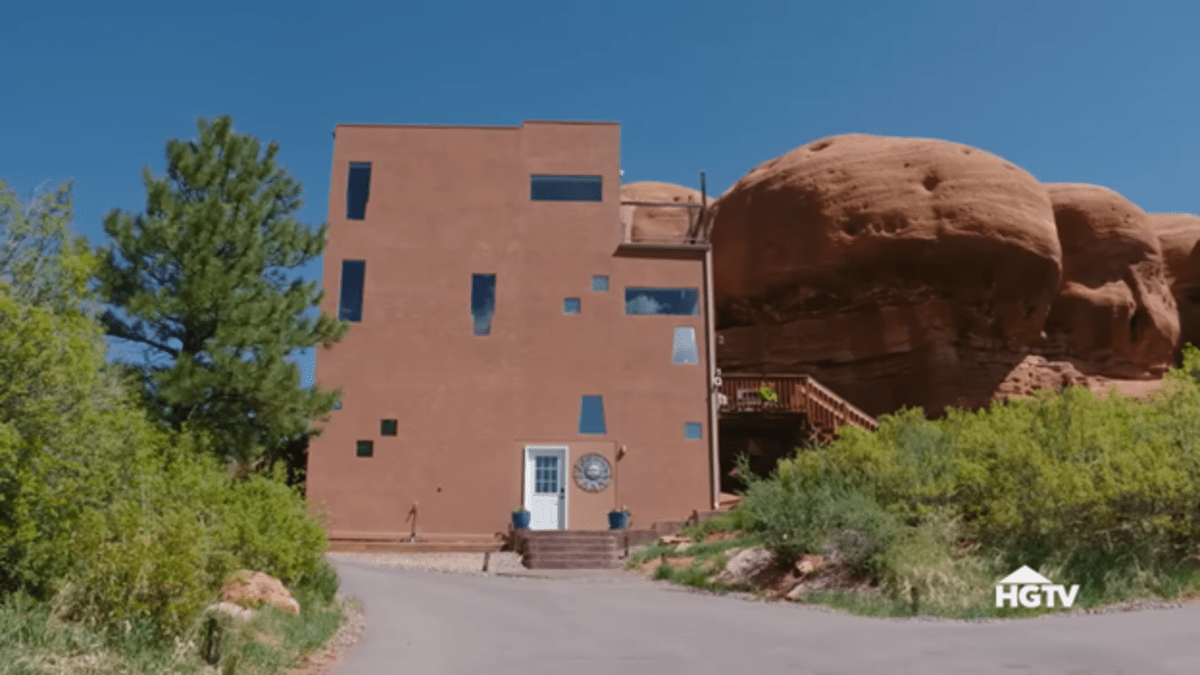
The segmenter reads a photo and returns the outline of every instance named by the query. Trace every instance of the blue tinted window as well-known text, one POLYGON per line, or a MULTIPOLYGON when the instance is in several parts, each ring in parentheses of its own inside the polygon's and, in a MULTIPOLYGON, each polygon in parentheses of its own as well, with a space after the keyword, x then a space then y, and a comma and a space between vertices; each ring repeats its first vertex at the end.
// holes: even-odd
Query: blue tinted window
POLYGON ((596 292, 607 292, 609 289, 609 277, 605 275, 597 275, 592 277, 592 290, 596 292))
POLYGON ((471 313, 473 323, 473 331, 476 336, 489 336, 495 309, 495 294, 496 274, 472 274, 471 313))
POLYGON ((672 351, 672 364, 699 364, 696 336, 696 329, 692 327, 675 327, 672 351))
POLYGON ((371 169, 371 163, 350 163, 347 187, 347 219, 354 220, 364 220, 366 208, 369 196, 371 169))
POLYGON ((698 288, 626 288, 625 296, 626 308, 626 314, 635 315, 698 315, 698 288))
POLYGON ((531 199, 535 201, 574 201, 597 202, 602 201, 602 176, 566 175, 532 175, 531 180, 531 199))
POLYGON ((565 298, 563 303, 564 313, 567 314, 580 314, 580 298, 565 298))
POLYGON ((365 260, 343 260, 342 267, 339 309, 339 320, 354 322, 361 322, 364 296, 365 260))
POLYGON ((579 430, 579 434, 606 434, 606 427, 602 396, 594 395, 586 395, 582 397, 579 430))
POLYGON ((684 424, 684 431, 685 439, 690 440, 700 440, 702 437, 702 423, 690 422, 684 424))

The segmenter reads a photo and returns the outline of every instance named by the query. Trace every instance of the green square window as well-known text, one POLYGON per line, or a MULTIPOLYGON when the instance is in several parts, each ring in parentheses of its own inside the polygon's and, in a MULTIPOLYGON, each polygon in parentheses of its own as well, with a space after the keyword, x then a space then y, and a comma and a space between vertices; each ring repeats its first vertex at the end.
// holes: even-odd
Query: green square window
POLYGON ((356 455, 359 457, 373 457, 373 441, 369 440, 361 440, 357 442, 356 455))
POLYGON ((397 432, 398 424, 396 419, 383 419, 381 422, 381 435, 386 436, 396 436, 397 432))

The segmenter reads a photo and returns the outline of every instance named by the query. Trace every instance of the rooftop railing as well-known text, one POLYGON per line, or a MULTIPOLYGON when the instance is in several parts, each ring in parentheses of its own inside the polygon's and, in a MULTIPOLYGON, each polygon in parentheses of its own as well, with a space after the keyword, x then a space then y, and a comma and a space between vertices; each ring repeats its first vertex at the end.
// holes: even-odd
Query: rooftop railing
POLYGON ((690 202, 662 202, 622 200, 620 210, 620 242, 624 245, 703 247, 708 246, 712 209, 700 203, 690 202))

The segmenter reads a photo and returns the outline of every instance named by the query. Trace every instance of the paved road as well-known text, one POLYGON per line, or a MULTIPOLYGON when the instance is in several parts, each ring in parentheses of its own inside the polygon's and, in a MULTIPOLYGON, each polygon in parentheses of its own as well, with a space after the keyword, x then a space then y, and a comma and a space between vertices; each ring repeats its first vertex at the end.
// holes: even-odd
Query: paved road
POLYGON ((361 641, 331 675, 738 675, 984 675, 1200 675, 1200 606, 1077 617, 1052 617, 987 624, 891 621, 836 614, 794 604, 750 602, 730 597, 702 595, 648 581, 598 581, 467 576, 379 567, 337 560, 343 591, 364 600, 367 626, 361 641))

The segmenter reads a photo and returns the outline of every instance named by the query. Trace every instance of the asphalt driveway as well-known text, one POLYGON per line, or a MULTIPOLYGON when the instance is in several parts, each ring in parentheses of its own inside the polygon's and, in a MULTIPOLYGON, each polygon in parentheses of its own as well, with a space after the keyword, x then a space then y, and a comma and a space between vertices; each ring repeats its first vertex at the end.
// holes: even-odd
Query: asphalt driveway
POLYGON ((756 675, 1034 675, 1200 675, 1200 607, 986 623, 899 621, 856 617, 793 604, 755 602, 700 594, 648 581, 539 579, 470 576, 379 567, 348 561, 335 561, 345 594, 363 599, 367 626, 360 642, 331 675, 684 675, 752 673, 756 675))

